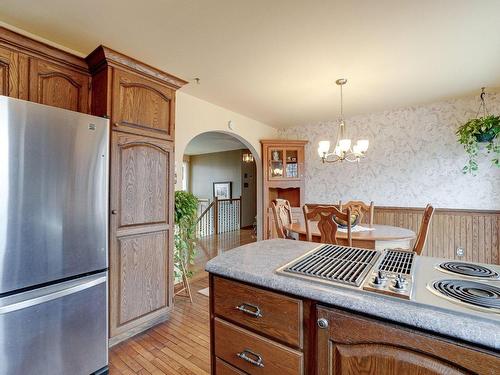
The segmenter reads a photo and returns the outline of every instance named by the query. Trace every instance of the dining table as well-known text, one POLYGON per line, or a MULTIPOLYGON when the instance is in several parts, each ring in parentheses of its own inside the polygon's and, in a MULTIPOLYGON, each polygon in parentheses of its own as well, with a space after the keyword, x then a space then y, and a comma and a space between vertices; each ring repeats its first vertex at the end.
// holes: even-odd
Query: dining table
MULTIPOLYGON (((382 250, 386 248, 397 248, 410 249, 411 241, 415 239, 416 233, 409 229, 394 226, 377 224, 358 224, 359 227, 356 230, 356 226, 351 229, 352 246, 362 248, 382 250)), ((291 224, 285 225, 285 229, 290 233, 294 233, 298 235, 298 240, 307 240, 306 235, 306 227, 304 223, 295 222, 291 224)), ((319 230, 317 221, 310 221, 310 226, 313 242, 321 242, 321 235, 319 230)), ((339 245, 348 245, 347 236, 347 232, 339 229, 336 236, 339 245)))

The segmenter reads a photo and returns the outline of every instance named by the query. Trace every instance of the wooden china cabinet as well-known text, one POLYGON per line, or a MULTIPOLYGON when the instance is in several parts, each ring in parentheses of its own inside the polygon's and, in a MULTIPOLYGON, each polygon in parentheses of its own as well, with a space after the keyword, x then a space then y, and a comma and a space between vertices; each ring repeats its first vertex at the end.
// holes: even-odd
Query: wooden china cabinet
POLYGON ((261 140, 262 148, 262 155, 264 176, 263 181, 264 225, 263 231, 265 240, 274 236, 274 227, 270 205, 272 200, 278 198, 287 199, 290 203, 292 207, 301 207, 304 203, 305 184, 304 177, 304 170, 305 166, 304 161, 305 156, 304 148, 307 141, 297 140, 261 140))

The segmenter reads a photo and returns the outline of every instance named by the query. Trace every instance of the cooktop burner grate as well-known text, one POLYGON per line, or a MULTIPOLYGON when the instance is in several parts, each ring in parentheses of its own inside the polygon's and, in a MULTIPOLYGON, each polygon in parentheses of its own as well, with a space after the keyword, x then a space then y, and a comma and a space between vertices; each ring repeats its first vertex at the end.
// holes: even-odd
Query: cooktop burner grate
POLYGON ((389 272, 397 274, 410 275, 412 268, 415 256, 415 252, 411 251, 398 250, 394 249, 387 249, 384 254, 384 256, 379 266, 379 270, 385 272, 389 272))
POLYGON ((455 279, 444 279, 435 281, 430 285, 430 289, 438 295, 446 298, 454 302, 460 302, 467 305, 485 310, 489 312, 493 312, 500 313, 500 288, 495 286, 485 284, 474 281, 455 279))
POLYGON ((282 272, 318 279, 347 284, 355 286, 359 286, 379 256, 379 252, 375 250, 363 249, 332 245, 324 245, 281 268, 282 272))
POLYGON ((485 279, 499 279, 499 274, 491 269, 480 265, 469 263, 452 261, 448 261, 442 263, 438 265, 438 269, 447 272, 464 276, 485 279))

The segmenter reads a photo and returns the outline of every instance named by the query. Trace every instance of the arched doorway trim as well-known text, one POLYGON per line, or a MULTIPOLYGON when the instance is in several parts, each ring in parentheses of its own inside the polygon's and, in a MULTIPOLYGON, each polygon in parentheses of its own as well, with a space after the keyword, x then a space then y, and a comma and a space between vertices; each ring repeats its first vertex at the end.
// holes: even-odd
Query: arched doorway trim
MULTIPOLYGON (((263 235, 262 231, 263 225, 263 201, 262 203, 263 195, 263 184, 262 177, 263 179, 262 163, 260 153, 255 149, 251 143, 241 136, 233 132, 220 130, 206 130, 192 136, 186 144, 182 152, 182 156, 185 152, 185 149, 194 138, 202 134, 211 133, 219 133, 229 135, 240 141, 244 146, 250 150, 254 159, 256 166, 257 182, 257 200, 256 204, 257 208, 257 239, 261 240, 263 235)), ((177 153, 182 150, 176 150, 177 153)))

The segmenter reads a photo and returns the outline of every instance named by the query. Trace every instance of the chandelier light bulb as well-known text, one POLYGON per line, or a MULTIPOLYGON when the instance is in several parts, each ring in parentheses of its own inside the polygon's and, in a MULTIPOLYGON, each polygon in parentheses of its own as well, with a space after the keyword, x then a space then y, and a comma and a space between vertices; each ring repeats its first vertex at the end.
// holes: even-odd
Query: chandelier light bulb
POLYGON ((339 142, 339 147, 341 151, 346 152, 350 150, 351 144, 351 140, 349 139, 341 139, 339 142))
POLYGON ((339 157, 342 155, 342 152, 339 146, 338 145, 335 147, 334 154, 339 157))
POLYGON ((318 152, 320 156, 324 156, 322 155, 325 154, 329 152, 330 146, 330 141, 320 141, 319 143, 318 152))
POLYGON ((361 140, 358 140, 357 145, 358 143, 359 149, 362 153, 363 153, 367 151, 369 147, 369 140, 365 139, 361 140))

